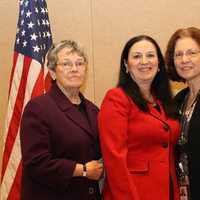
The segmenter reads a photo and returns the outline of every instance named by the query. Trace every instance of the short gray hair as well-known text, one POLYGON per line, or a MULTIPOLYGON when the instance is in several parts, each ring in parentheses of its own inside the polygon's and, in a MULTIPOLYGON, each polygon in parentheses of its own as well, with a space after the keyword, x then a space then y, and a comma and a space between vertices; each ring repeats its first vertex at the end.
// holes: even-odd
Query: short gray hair
POLYGON ((71 53, 76 53, 80 56, 83 57, 85 62, 88 63, 87 55, 86 54, 81 46, 76 42, 72 40, 64 40, 52 45, 49 50, 47 54, 47 67, 52 70, 54 71, 56 67, 58 61, 58 57, 57 54, 63 49, 67 47, 67 48, 71 49, 70 52, 71 53))

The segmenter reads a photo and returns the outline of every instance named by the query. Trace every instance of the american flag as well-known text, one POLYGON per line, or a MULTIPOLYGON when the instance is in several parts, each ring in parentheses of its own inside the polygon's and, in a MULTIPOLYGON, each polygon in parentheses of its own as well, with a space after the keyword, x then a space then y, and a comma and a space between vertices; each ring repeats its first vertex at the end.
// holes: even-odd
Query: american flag
POLYGON ((45 56, 52 43, 52 40, 47 7, 45 0, 21 0, 19 3, 19 15, 15 45, 14 50, 13 67, 11 72, 9 92, 7 115, 5 123, 4 142, 3 157, 1 183, 0 200, 16 200, 20 199, 21 165, 21 153, 19 137, 20 126, 20 122, 23 110, 26 104, 31 98, 40 94, 44 93, 48 82, 49 83, 48 73, 44 64, 45 56))

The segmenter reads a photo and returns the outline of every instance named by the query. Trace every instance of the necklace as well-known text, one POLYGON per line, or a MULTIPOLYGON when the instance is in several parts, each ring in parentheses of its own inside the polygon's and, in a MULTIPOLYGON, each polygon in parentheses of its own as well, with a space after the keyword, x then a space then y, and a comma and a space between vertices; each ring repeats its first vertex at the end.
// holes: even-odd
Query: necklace
POLYGON ((159 105, 153 98, 153 101, 150 101, 146 100, 149 105, 150 103, 150 106, 154 108, 159 112, 161 112, 161 110, 159 105))
POLYGON ((188 103, 189 94, 185 96, 184 100, 181 106, 180 107, 179 112, 181 116, 181 134, 178 142, 180 146, 181 145, 187 144, 188 140, 188 129, 190 121, 191 118, 195 107, 196 103, 197 102, 200 95, 200 92, 198 92, 196 96, 190 106, 188 103))
POLYGON ((151 105, 152 107, 156 107, 157 105, 156 101, 153 99, 153 98, 152 96, 151 100, 146 99, 147 103, 151 105))
POLYGON ((148 102, 152 107, 156 107, 157 105, 158 104, 154 101, 152 102, 148 102))
POLYGON ((195 103, 195 102, 197 98, 198 92, 197 95, 191 98, 190 98, 189 94, 186 100, 186 108, 185 109, 187 110, 192 108, 195 103))
POLYGON ((147 96, 145 95, 144 94, 144 98, 147 102, 147 103, 151 104, 155 104, 155 102, 154 98, 152 94, 151 94, 147 96))
POLYGON ((200 95, 200 91, 198 91, 197 95, 192 98, 190 98, 189 94, 186 96, 181 109, 182 109, 182 115, 186 115, 185 116, 187 119, 189 121, 193 112, 195 106, 198 99, 200 95))

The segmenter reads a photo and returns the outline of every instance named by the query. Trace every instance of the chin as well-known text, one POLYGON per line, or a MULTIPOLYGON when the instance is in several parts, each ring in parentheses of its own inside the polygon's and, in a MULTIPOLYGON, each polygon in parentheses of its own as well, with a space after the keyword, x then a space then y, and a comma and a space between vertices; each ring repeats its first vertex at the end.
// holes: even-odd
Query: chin
POLYGON ((185 79, 185 80, 189 80, 194 78, 195 76, 191 74, 191 75, 187 73, 182 74, 184 73, 180 74, 182 75, 178 75, 181 77, 185 79))
POLYGON ((151 81, 149 82, 153 81, 154 77, 152 76, 148 76, 150 77, 143 77, 143 80, 146 81, 151 81))
POLYGON ((70 84, 69 87, 74 88, 79 88, 84 84, 82 83, 73 83, 75 84, 70 84))

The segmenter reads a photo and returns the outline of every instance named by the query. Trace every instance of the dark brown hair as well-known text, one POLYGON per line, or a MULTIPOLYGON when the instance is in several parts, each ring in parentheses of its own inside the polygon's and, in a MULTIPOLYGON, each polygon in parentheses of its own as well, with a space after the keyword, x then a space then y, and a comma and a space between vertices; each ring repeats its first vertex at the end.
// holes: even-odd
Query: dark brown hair
POLYGON ((192 38, 199 46, 200 48, 200 29, 199 29, 195 27, 190 27, 186 28, 182 28, 177 30, 171 37, 168 42, 166 51, 165 56, 166 63, 169 75, 169 78, 174 81, 183 82, 185 82, 185 79, 184 79, 177 74, 174 62, 174 53, 176 44, 178 40, 178 39, 188 37, 192 38))
POLYGON ((172 104, 171 99, 172 101, 172 96, 169 83, 169 80, 167 76, 164 59, 159 46, 155 40, 149 36, 145 35, 140 35, 130 39, 125 45, 123 50, 121 54, 120 69, 118 84, 117 86, 122 88, 126 94, 126 95, 130 97, 135 104, 139 107, 139 109, 145 112, 149 111, 148 105, 147 107, 147 102, 143 97, 141 93, 140 89, 136 82, 131 78, 130 73, 126 73, 126 68, 125 63, 128 59, 128 55, 131 48, 135 43, 145 40, 148 41, 154 45, 156 49, 156 51, 158 58, 159 63, 158 67, 160 70, 156 75, 152 83, 151 87, 151 91, 155 96, 155 97, 161 101, 164 108, 169 117, 173 115, 171 107, 172 104))

